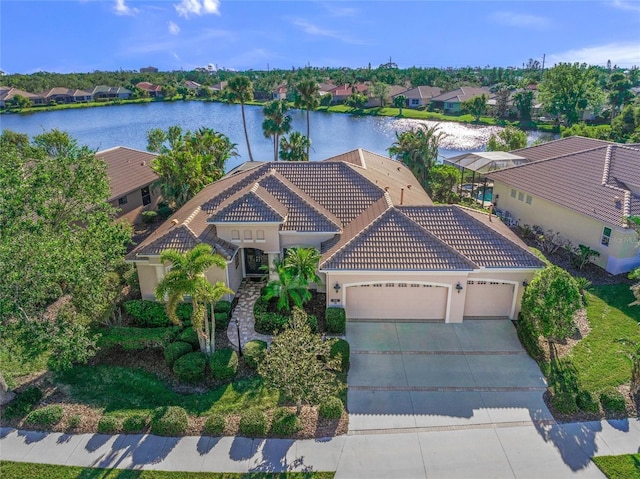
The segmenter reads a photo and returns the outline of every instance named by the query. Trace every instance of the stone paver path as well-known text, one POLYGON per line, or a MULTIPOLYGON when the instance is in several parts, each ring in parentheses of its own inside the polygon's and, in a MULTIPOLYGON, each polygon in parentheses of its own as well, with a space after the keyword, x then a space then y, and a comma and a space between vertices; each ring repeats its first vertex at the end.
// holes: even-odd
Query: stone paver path
POLYGON ((270 343, 273 336, 260 334, 255 331, 255 321, 253 313, 254 304, 260 295, 260 289, 264 286, 264 282, 258 282, 244 279, 241 284, 238 290, 239 300, 233 312, 232 317, 227 330, 228 337, 233 347, 237 349, 238 341, 237 327, 235 321, 237 320, 239 324, 240 333, 242 348, 249 341, 255 339, 259 339, 270 343))

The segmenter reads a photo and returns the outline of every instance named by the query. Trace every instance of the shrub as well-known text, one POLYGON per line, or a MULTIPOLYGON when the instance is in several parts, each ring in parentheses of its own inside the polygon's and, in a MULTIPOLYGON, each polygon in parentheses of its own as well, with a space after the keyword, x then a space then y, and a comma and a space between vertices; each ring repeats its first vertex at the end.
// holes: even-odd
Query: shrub
POLYGON ((155 434, 166 436, 178 436, 184 434, 188 427, 188 416, 186 411, 184 408, 177 406, 171 406, 167 407, 160 407, 155 410, 151 423, 151 431, 155 434))
POLYGON ((180 303, 176 309, 176 314, 179 319, 183 322, 190 321, 193 310, 193 305, 190 303, 180 303))
POLYGON ((192 352, 182 356, 176 360, 173 366, 173 372, 180 381, 190 383, 196 383, 202 381, 204 378, 206 363, 206 357, 204 353, 200 352, 192 352))
POLYGON ((331 359, 337 358, 340 360, 341 370, 342 372, 346 372, 348 370, 350 361, 350 345, 346 340, 342 339, 336 339, 333 343, 331 347, 330 354, 331 359))
POLYGON ((214 312, 216 330, 226 330, 229 324, 230 320, 230 316, 228 312, 216 312, 215 314, 214 312))
POLYGON ((130 316, 136 326, 143 327, 164 327, 169 326, 171 322, 166 314, 164 306, 160 303, 154 301, 144 300, 131 300, 129 301, 125 301, 122 306, 126 314, 130 316))
POLYGON ((533 321, 523 318, 522 315, 516 323, 516 329, 517 335, 521 343, 529 355, 534 359, 539 360, 543 358, 544 354, 539 342, 539 333, 533 321))
POLYGON ((262 334, 267 334, 271 335, 276 334, 284 330, 288 323, 289 319, 288 317, 278 313, 270 312, 266 312, 256 315, 254 311, 255 321, 255 330, 262 334))
POLYGON ((148 211, 143 211, 141 214, 143 223, 150 224, 156 221, 158 214, 156 211, 150 211, 152 210, 148 211))
POLYGON ((600 402, 603 408, 606 412, 615 413, 622 413, 626 411, 626 403, 623 394, 614 387, 611 387, 604 390, 600 395, 600 402))
POLYGON ((344 309, 339 307, 332 307, 326 309, 325 318, 328 332, 334 334, 344 334, 346 326, 346 313, 344 309))
POLYGON ((313 333, 318 333, 318 321, 316 316, 314 315, 309 315, 308 318, 308 323, 310 328, 313 333))
POLYGON ((69 429, 76 429, 80 426, 82 421, 82 417, 78 414, 73 414, 68 418, 67 425, 69 429))
POLYGON ((42 399, 43 394, 39 388, 32 386, 19 393, 16 399, 9 405, 7 407, 4 412, 4 416, 6 419, 10 419, 23 417, 32 411, 33 407, 42 399))
POLYGON ((234 350, 227 348, 223 348, 215 351, 210 358, 210 366, 213 378, 220 380, 228 380, 236 376, 238 365, 238 355, 234 350))
POLYGON ((224 300, 220 300, 215 304, 214 311, 216 313, 223 313, 225 312, 230 314, 231 313, 232 305, 230 301, 224 300))
POLYGON ((329 419, 338 419, 341 417, 344 410, 344 406, 341 400, 335 396, 331 396, 323 400, 319 405, 318 412, 320 416, 329 419))
POLYGON ((25 418, 24 423, 34 426, 49 427, 59 423, 63 416, 64 412, 62 407, 58 405, 50 405, 42 408, 31 411, 25 418))
POLYGON ((191 344, 181 341, 177 341, 172 343, 165 347, 164 354, 165 360, 168 366, 172 367, 177 359, 193 351, 191 344))
POLYGON ((551 403, 556 411, 563 414, 572 414, 577 412, 578 408, 575 395, 568 392, 560 392, 553 395, 551 399, 551 403))
POLYGON ((192 327, 188 327, 181 332, 176 339, 183 342, 189 343, 193 348, 197 349, 201 348, 200 347, 199 339, 196 331, 192 327))
POLYGON ((266 415, 262 411, 255 409, 249 409, 242 413, 239 423, 239 430, 240 434, 249 437, 262 437, 266 435, 268 428, 268 423, 266 415))
POLYGON ((140 286, 137 268, 133 268, 123 273, 122 277, 125 283, 129 288, 129 297, 138 298, 141 296, 140 286))
POLYGON ((169 217, 173 212, 172 208, 168 206, 160 206, 157 210, 158 215, 161 219, 165 219, 169 217))
POLYGON ((599 413, 599 406, 598 402, 590 392, 585 390, 577 392, 576 399, 576 403, 579 409, 585 412, 594 413, 599 413))
POLYGON ((122 431, 126 433, 137 433, 142 432, 145 428, 148 421, 148 417, 140 414, 135 414, 137 415, 130 416, 125 419, 122 424, 122 431))
POLYGON ((104 434, 113 434, 117 433, 120 428, 119 419, 113 416, 103 416, 98 423, 97 432, 104 434))
POLYGON ((243 356, 247 365, 253 369, 257 369, 259 363, 263 360, 267 346, 267 342, 260 340, 253 340, 246 343, 243 350, 243 356))
POLYGON ((204 427, 204 432, 209 435, 220 436, 223 434, 226 423, 226 420, 224 415, 217 413, 213 413, 207 417, 204 427))
POLYGON ((295 413, 285 408, 277 408, 273 416, 271 430, 274 435, 281 436, 290 436, 299 431, 302 427, 301 421, 295 413))

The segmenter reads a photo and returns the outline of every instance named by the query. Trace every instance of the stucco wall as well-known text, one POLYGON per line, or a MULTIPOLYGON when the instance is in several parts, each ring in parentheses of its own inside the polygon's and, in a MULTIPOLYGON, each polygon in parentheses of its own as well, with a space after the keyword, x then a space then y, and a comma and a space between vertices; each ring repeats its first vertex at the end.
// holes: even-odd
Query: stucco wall
MULTIPOLYGON (((119 205, 118 198, 111 202, 114 207, 120 210, 117 216, 123 216, 139 208, 142 209, 143 205, 141 189, 137 189, 123 196, 127 196, 127 203, 123 205, 119 205)), ((156 189, 150 188, 150 192, 151 204, 146 205, 145 209, 152 210, 156 208, 159 200, 159 193, 156 189)))
POLYGON ((254 224, 216 224, 217 233, 218 237, 241 247, 248 248, 256 248, 268 253, 276 253, 280 251, 279 224, 263 224, 258 225, 254 224), (234 238, 234 232, 237 232, 238 238, 234 238), (262 236, 265 239, 257 239, 262 236))

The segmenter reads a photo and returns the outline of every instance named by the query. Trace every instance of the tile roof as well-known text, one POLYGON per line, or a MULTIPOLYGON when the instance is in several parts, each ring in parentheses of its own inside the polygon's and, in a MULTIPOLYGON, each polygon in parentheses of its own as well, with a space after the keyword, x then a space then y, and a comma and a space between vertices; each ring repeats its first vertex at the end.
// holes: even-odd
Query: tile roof
POLYGON ((401 95, 400 94, 404 96, 408 99, 430 99, 438 96, 442 94, 442 89, 437 87, 427 86, 420 86, 413 88, 406 91, 393 96, 401 95))
MULTIPOLYGON (((625 227, 624 217, 640 213, 640 150, 609 142, 599 142, 600 146, 586 150, 538 160, 528 164, 506 169, 488 174, 490 178, 585 215, 610 224, 625 227)), ((554 151, 566 151, 567 145, 561 146, 556 142, 555 149, 547 152, 548 156, 554 151)), ((581 148, 585 143, 583 138, 572 141, 574 147, 581 148)), ((525 150, 519 150, 518 154, 526 157, 529 153, 525 150)))
POLYGON ((477 96, 484 94, 491 97, 491 93, 489 89, 484 87, 462 87, 455 90, 443 93, 441 95, 431 98, 431 101, 438 102, 462 102, 477 96))
POLYGON ((524 157, 532 161, 544 160, 594 148, 611 144, 607 141, 577 136, 573 136, 543 143, 533 146, 521 149, 511 151, 511 153, 524 157))
POLYGON ((109 178, 111 193, 110 202, 138 189, 149 185, 158 179, 157 174, 151 169, 150 164, 157 155, 152 153, 120 146, 97 152, 95 156, 107 162, 107 174, 109 178))
POLYGON ((281 204, 268 192, 262 188, 256 183, 249 191, 245 192, 238 198, 234 198, 234 201, 222 207, 218 210, 209 218, 209 222, 214 223, 262 222, 279 223, 284 222, 287 215, 287 209, 281 204))

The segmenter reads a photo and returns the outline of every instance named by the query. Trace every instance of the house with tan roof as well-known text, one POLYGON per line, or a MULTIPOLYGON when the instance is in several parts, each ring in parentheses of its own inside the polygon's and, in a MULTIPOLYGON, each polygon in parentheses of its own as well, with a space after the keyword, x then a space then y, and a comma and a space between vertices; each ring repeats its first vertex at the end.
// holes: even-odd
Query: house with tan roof
POLYGON ((529 159, 528 163, 486 174, 494 182, 493 195, 497 208, 503 211, 518 225, 538 226, 541 230, 555 232, 575 247, 582 244, 600 253, 592 261, 613 275, 627 272, 640 265, 640 252, 637 232, 628 225, 627 217, 640 215, 640 148, 594 139, 578 137, 569 137, 527 148, 513 151, 516 155, 529 159))
POLYGON ((145 82, 140 82, 136 84, 136 87, 147 92, 151 98, 163 98, 162 90, 162 86, 148 82, 144 81, 145 82))
POLYGON ((483 87, 462 87, 457 89, 431 98, 430 104, 435 108, 439 109, 446 113, 460 113, 462 103, 470 99, 483 94, 490 98, 493 96, 489 88, 483 87))
POLYGON ((153 183, 158 180, 158 176, 150 167, 151 162, 158 155, 144 151, 120 146, 97 152, 96 156, 107 163, 107 173, 111 191, 111 195, 108 200, 113 206, 119 210, 119 217, 124 217, 132 223, 136 223, 140 218, 141 211, 156 209, 160 196, 158 189, 153 187, 153 183))
POLYGON ((5 108, 11 104, 11 100, 17 96, 21 96, 31 101, 32 105, 41 105, 45 104, 45 100, 43 96, 24 91, 16 88, 10 87, 0 86, 0 108, 5 108))
POLYGON ((393 99, 397 96, 402 95, 406 98, 406 106, 409 108, 427 107, 429 104, 432 98, 436 97, 442 94, 442 89, 437 87, 425 86, 419 86, 403 92, 400 92, 392 96, 393 99))
POLYGON ((47 102, 64 103, 79 103, 92 101, 93 98, 92 93, 82 90, 76 89, 71 89, 63 87, 54 87, 42 93, 41 95, 47 102))
POLYGON ((262 265, 271 265, 292 247, 315 247, 321 252, 319 271, 328 307, 345 307, 349 321, 366 319, 456 322, 474 318, 516 318, 524 286, 543 265, 507 227, 494 217, 456 206, 435 206, 409 170, 401 162, 359 149, 319 162, 268 162, 249 168, 237 168, 220 180, 204 188, 128 255, 127 260, 136 263, 143 298, 153 299, 155 287, 164 275, 168 266, 160 262, 159 256, 165 249, 172 248, 184 252, 204 241, 226 259, 226 269, 213 268, 205 274, 210 281, 223 281, 236 292, 243 278, 263 275, 262 265))

